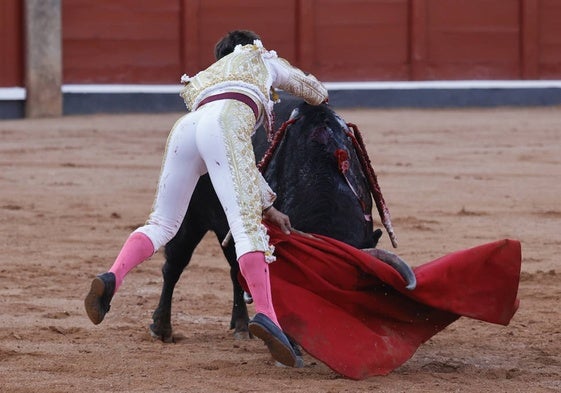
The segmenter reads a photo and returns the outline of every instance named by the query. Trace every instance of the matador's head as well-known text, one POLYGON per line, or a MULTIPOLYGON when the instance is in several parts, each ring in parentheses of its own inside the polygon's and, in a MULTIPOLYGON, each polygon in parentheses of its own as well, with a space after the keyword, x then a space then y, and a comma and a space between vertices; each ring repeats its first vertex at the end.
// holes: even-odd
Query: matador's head
POLYGON ((216 43, 214 52, 216 60, 220 59, 225 56, 233 52, 235 47, 240 44, 242 45, 253 44, 255 40, 260 40, 259 35, 252 31, 248 30, 234 30, 229 32, 222 38, 216 43))

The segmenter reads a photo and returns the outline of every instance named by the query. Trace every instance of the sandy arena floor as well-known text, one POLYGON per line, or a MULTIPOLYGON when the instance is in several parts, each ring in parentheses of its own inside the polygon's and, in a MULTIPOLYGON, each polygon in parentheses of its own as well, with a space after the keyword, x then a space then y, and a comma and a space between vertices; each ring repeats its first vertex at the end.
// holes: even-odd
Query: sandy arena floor
MULTIPOLYGON (((92 276, 108 269, 130 230, 144 222, 150 210, 167 133, 179 114, 66 117, 61 119, 0 121, 0 247, 0 391, 5 392, 354 392, 561 392, 561 265, 556 254, 561 248, 561 108, 471 110, 346 110, 338 112, 348 121, 356 123, 362 131, 388 205, 400 243, 397 253, 415 266, 450 252, 507 237, 522 241, 523 273, 520 288, 521 307, 509 327, 497 326, 462 318, 422 346, 410 361, 389 375, 356 382, 342 378, 318 361, 305 354, 306 366, 300 370, 276 367, 260 340, 235 341, 228 328, 231 304, 231 288, 226 262, 213 235, 206 236, 175 292, 173 318, 177 343, 167 344, 152 341, 147 330, 161 290, 161 253, 132 272, 112 303, 112 310, 100 326, 91 325, 82 307, 92 276)), ((391 248, 385 235, 380 247, 391 248)))

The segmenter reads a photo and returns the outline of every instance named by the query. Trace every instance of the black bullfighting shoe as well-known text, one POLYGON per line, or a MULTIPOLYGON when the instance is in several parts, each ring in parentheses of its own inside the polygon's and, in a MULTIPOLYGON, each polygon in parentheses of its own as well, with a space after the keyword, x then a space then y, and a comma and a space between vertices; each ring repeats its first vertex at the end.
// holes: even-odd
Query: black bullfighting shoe
POLYGON ((110 272, 106 272, 97 276, 97 277, 93 279, 90 290, 85 299, 84 303, 87 314, 91 321, 96 325, 102 322, 106 314, 109 310, 111 300, 115 291, 115 283, 116 281, 114 273, 110 272))
POLYGON ((252 334, 265 342, 273 358, 281 364, 291 367, 302 367, 302 358, 297 356, 291 344, 286 336, 283 332, 272 320, 262 313, 258 313, 249 323, 249 329, 252 334))

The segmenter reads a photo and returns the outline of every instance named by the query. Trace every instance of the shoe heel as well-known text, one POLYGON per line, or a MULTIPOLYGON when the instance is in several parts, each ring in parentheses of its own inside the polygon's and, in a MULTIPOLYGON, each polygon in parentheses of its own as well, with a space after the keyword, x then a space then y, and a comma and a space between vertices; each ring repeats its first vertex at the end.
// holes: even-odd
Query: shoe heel
POLYGON ((265 342, 274 360, 288 367, 296 367, 298 364, 298 359, 291 347, 290 348, 278 338, 273 335, 270 331, 260 324, 250 322, 249 329, 252 334, 265 342))
POLYGON ((103 313, 100 307, 100 299, 103 295, 105 290, 105 285, 102 279, 98 277, 93 279, 91 285, 90 290, 85 299, 84 304, 87 314, 90 319, 95 325, 99 324, 103 320, 105 313, 103 313))

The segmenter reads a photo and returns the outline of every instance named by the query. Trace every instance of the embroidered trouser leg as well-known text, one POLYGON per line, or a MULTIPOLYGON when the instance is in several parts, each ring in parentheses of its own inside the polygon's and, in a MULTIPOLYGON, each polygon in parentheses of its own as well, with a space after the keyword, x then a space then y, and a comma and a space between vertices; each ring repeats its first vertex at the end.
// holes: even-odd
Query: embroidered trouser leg
MULTIPOLYGON (((172 239, 181 225, 199 177, 207 171, 229 222, 241 270, 252 292, 256 305, 256 311, 265 314, 278 325, 271 298, 268 266, 265 255, 270 253, 266 231, 261 223, 262 206, 259 183, 259 177, 250 137, 255 125, 255 118, 250 108, 244 104, 231 100, 211 102, 198 110, 183 117, 176 122, 169 136, 153 209, 146 224, 134 232, 145 236, 150 240, 155 251, 172 239)), ((128 240, 111 269, 118 278, 118 286, 129 271, 147 258, 147 253, 136 250, 142 242, 128 240)))
POLYGON ((201 138, 199 147, 203 155, 216 192, 225 210, 235 243, 240 268, 255 302, 255 311, 268 317, 279 327, 272 300, 268 265, 265 254, 270 255, 268 237, 261 222, 262 206, 258 172, 251 142, 251 136, 254 126, 254 115, 246 106, 235 101, 226 101, 219 118, 222 140, 222 144, 211 146, 207 145, 213 138, 201 138))
POLYGON ((197 114, 193 113, 180 118, 175 124, 168 138, 155 200, 152 212, 146 224, 135 231, 126 241, 109 271, 114 273, 116 277, 116 284, 115 291, 118 290, 128 272, 148 258, 163 245, 173 238, 177 232, 185 215, 190 200, 199 177, 206 172, 204 163, 200 156, 196 147, 195 136, 197 114))
POLYGON ((236 251, 238 258, 245 253, 255 251, 269 252, 268 238, 261 222, 262 211, 258 172, 251 142, 251 135, 256 122, 253 113, 247 105, 233 100, 223 100, 212 102, 180 119, 173 128, 168 140, 153 210, 146 225, 136 230, 145 234, 151 239, 155 250, 164 245, 176 234, 182 222, 195 187, 200 176, 208 171, 213 185, 227 217, 236 246, 236 251))
POLYGON ((213 185, 226 214, 235 245, 238 258, 247 252, 258 251, 268 252, 269 248, 266 231, 261 223, 262 219, 262 209, 261 190, 259 186, 259 173, 255 163, 255 158, 251 138, 255 124, 254 114, 246 104, 231 100, 225 100, 218 119, 219 126, 210 133, 199 134, 197 140, 199 148, 204 159, 213 185), (221 139, 221 143, 216 142, 221 139))

